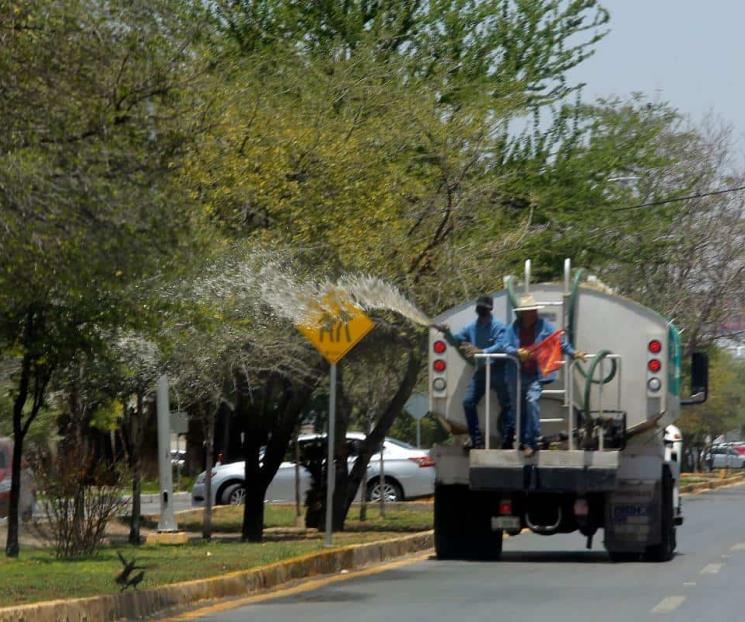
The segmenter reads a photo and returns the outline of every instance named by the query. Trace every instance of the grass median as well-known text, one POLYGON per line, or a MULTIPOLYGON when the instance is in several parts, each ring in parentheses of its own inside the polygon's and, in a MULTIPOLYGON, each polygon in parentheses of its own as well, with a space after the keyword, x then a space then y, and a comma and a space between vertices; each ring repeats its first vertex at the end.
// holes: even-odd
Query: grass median
MULTIPOLYGON (((117 550, 128 559, 136 557, 138 565, 146 566, 145 578, 138 589, 145 589, 177 582, 215 576, 234 571, 244 570, 323 550, 323 534, 313 531, 284 535, 275 539, 270 533, 266 542, 254 544, 238 542, 243 507, 217 507, 214 518, 215 533, 221 535, 208 543, 197 539, 185 545, 106 546, 94 557, 73 561, 56 560, 51 549, 23 549, 19 559, 0 558, 0 608, 46 600, 84 597, 119 592, 114 580, 122 567, 117 550)), ((358 510, 353 508, 347 523, 348 531, 334 535, 334 543, 340 546, 392 538, 407 532, 415 532, 431 529, 433 513, 424 506, 420 508, 388 508, 387 517, 381 518, 377 508, 368 509, 368 520, 363 523, 357 520, 358 510)), ((290 527, 294 525, 294 511, 292 506, 266 506, 267 527, 290 527)), ((179 515, 179 527, 191 532, 201 530, 201 510, 179 515)))

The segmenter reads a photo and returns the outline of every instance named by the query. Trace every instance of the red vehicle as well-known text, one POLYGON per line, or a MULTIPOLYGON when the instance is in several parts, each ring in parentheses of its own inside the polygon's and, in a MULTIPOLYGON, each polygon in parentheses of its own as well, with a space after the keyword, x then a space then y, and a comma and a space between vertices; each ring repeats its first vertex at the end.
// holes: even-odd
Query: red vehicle
MULTIPOLYGON (((8 438, 0 438, 0 518, 8 517, 9 507, 12 469, 13 441, 8 438)), ((35 502, 35 486, 32 471, 24 464, 21 480, 21 498, 20 509, 21 519, 26 522, 32 519, 35 502)))

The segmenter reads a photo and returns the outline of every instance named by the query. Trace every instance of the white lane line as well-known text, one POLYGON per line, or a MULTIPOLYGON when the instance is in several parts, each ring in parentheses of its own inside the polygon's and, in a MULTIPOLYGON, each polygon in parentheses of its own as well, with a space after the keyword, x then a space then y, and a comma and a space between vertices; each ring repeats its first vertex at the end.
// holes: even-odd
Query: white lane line
POLYGON ((696 582, 684 582, 683 585, 687 587, 689 587, 696 586, 696 582))
POLYGON ((729 549, 732 551, 744 551, 745 549, 745 542, 741 543, 739 543, 734 545, 729 549))
POLYGON ((700 572, 701 575, 710 574, 718 574, 721 569, 723 565, 722 563, 713 563, 705 566, 700 572))
POLYGON ((686 599, 686 596, 681 596, 670 596, 665 598, 652 609, 651 608, 651 613, 659 614, 670 613, 680 607, 686 599))
POLYGON ((731 558, 731 555, 727 554, 723 554, 720 556, 724 559, 728 559, 731 558))

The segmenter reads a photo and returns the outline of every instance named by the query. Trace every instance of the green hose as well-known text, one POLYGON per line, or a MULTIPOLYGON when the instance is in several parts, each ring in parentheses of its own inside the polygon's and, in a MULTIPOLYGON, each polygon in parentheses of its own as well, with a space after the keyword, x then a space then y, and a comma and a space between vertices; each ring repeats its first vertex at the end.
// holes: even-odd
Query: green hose
MULTIPOLYGON (((581 367, 580 369, 586 379, 584 394, 583 408, 582 409, 586 417, 590 417, 590 406, 591 388, 593 383, 600 384, 601 380, 593 380, 594 375, 597 367, 601 361, 613 353, 608 350, 599 350, 590 364, 589 371, 585 373, 581 367)), ((613 368, 608 377, 601 382, 605 384, 614 378, 616 369, 615 360, 610 358, 613 368)))

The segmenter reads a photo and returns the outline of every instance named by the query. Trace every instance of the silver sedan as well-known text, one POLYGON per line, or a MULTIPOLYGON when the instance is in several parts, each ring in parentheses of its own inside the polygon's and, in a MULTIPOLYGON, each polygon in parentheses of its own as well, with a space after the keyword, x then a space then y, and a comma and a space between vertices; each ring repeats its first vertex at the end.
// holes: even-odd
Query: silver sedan
MULTIPOLYGON (((434 494, 435 465, 428 450, 417 449, 406 443, 386 437, 383 450, 384 483, 382 491, 388 501, 398 501, 434 494)), ((216 466, 212 472, 212 489, 213 505, 242 503, 245 494, 244 483, 244 461, 216 466)), ((295 462, 285 461, 280 466, 275 476, 267 489, 265 500, 273 502, 295 502, 295 462)), ((368 466, 365 489, 369 501, 379 500, 381 495, 380 476, 380 453, 375 453, 368 466)), ((205 485, 206 471, 198 476, 192 491, 192 506, 204 506, 206 498, 205 485)), ((356 458, 355 450, 366 436, 360 433, 347 433, 347 441, 350 446, 350 468, 356 458)), ((311 484, 311 475, 302 465, 299 469, 300 494, 303 500, 311 484)), ((323 435, 308 435, 299 437, 300 445, 323 437, 323 435)))

